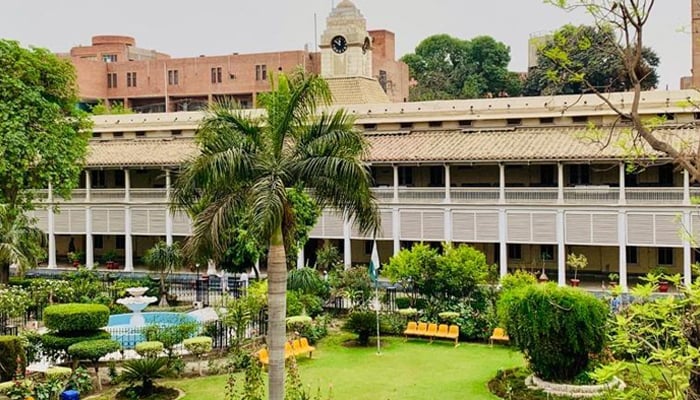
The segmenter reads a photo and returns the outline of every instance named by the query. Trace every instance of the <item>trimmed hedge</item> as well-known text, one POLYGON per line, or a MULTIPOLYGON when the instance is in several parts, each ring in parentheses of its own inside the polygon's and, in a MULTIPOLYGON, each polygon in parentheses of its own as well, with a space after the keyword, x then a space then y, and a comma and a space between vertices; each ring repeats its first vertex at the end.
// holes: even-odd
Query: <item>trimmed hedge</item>
POLYGON ((0 381, 5 381, 13 379, 18 368, 17 360, 19 357, 20 362, 19 366, 23 373, 26 363, 26 356, 23 348, 21 339, 16 336, 11 336, 0 336, 0 381))
POLYGON ((43 317, 45 326, 51 330, 63 332, 89 331, 96 330, 108 325, 110 312, 107 306, 99 304, 85 304, 69 303, 49 306, 44 309, 43 317))
POLYGON ((111 339, 101 339, 97 340, 92 340, 79 342, 72 345, 67 349, 68 354, 75 359, 84 360, 89 360, 95 362, 106 355, 121 349, 120 343, 111 339))
POLYGON ((70 377, 73 372, 71 368, 58 366, 54 366, 48 368, 45 373, 46 378, 50 379, 54 378, 61 379, 66 379, 70 377))
POLYGON ((195 337, 183 340, 183 344, 185 349, 194 355, 201 355, 210 352, 212 349, 212 338, 205 336, 201 336, 199 337, 195 337))
POLYGON ((43 345, 46 349, 56 351, 67 350, 72 345, 81 342, 93 340, 111 339, 111 335, 108 331, 101 330, 96 331, 80 332, 74 335, 67 333, 47 333, 41 336, 41 340, 43 345))
POLYGON ((606 331, 606 323, 609 312, 607 305, 592 295, 578 289, 565 287, 557 287, 555 283, 543 285, 531 285, 504 292, 499 301, 499 312, 511 339, 525 355, 533 372, 542 379, 558 382, 570 382, 588 367, 590 356, 600 352, 604 347, 606 331))
POLYGON ((135 345, 134 349, 136 353, 143 357, 150 358, 158 357, 158 356, 164 349, 164 343, 157 341, 147 341, 141 342, 135 345))

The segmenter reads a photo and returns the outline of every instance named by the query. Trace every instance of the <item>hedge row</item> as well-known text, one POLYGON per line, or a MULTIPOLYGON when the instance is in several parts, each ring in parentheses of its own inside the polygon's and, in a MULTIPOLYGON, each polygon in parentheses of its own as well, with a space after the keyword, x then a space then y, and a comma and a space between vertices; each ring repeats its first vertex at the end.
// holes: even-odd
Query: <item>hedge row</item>
POLYGON ((43 314, 44 323, 46 327, 54 331, 67 332, 87 331, 96 330, 108 325, 110 312, 108 306, 97 304, 83 304, 69 303, 65 304, 54 305, 46 307, 43 314))

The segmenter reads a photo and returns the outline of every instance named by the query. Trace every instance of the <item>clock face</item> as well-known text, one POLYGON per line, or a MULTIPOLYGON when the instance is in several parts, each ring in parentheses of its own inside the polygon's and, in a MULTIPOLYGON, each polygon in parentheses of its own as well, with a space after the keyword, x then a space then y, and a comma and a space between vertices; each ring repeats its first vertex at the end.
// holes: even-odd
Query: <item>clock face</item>
POLYGON ((334 52, 340 54, 344 53, 347 49, 347 43, 346 39, 342 36, 339 35, 334 37, 331 41, 331 47, 334 52))

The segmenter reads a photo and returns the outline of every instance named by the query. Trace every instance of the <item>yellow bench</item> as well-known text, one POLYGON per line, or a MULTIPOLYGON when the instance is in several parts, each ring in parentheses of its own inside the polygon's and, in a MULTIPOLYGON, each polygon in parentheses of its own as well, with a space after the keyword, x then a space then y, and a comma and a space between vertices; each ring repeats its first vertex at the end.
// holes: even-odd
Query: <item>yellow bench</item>
POLYGON ((489 339, 490 341, 490 345, 493 346, 493 342, 496 341, 505 342, 505 343, 509 342, 509 336, 508 336, 503 328, 495 328, 492 335, 489 339))
POLYGON ((455 346, 458 346, 459 332, 459 326, 457 325, 438 324, 419 322, 412 322, 412 321, 407 324, 404 334, 407 340, 409 336, 413 336, 430 338, 431 342, 434 338, 455 340, 455 346))
MULTIPOLYGON (((296 340, 285 342, 285 359, 293 356, 297 356, 303 354, 309 354, 310 359, 315 348, 316 347, 310 346, 307 338, 301 338, 296 340)), ((262 364, 266 365, 269 364, 269 354, 267 348, 262 348, 257 354, 258 358, 262 364)))

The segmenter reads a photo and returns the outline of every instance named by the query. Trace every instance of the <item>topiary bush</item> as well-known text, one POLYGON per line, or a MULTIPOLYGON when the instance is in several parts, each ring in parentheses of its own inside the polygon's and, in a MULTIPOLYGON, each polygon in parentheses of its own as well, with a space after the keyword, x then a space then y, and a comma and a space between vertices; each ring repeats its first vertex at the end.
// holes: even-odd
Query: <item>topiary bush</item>
POLYGON ((578 289, 566 287, 558 287, 554 283, 544 285, 530 285, 504 292, 499 302, 499 314, 512 341, 525 355, 533 372, 542 379, 559 382, 570 382, 589 366, 589 357, 598 353, 604 348, 608 308, 604 303, 593 296, 578 289))
POLYGON ((121 349, 120 343, 110 339, 100 339, 96 340, 89 340, 76 343, 68 347, 67 351, 70 356, 78 360, 87 360, 95 362, 100 358, 105 356, 110 353, 118 351, 121 349))
POLYGON ((26 358, 20 337, 16 336, 0 336, 0 381, 7 381, 13 379, 18 369, 23 373, 26 362, 26 358))
POLYGON ((109 332, 102 330, 96 330, 98 331, 77 332, 74 334, 70 333, 64 334, 47 333, 41 336, 42 346, 47 350, 56 352, 59 351, 65 351, 72 345, 81 342, 93 340, 104 340, 112 338, 109 332))
POLYGON ((147 341, 141 342, 136 344, 134 348, 137 354, 143 357, 148 358, 153 358, 158 356, 164 349, 164 343, 157 341, 147 341))
POLYGON ((366 311, 355 311, 349 315, 344 327, 345 330, 358 334, 358 343, 366 347, 369 343, 369 338, 373 332, 376 332, 376 315, 374 312, 366 311))
POLYGON ((43 317, 45 326, 51 330, 64 332, 77 331, 86 331, 98 329, 108 325, 110 312, 107 306, 96 304, 87 304, 69 303, 49 306, 44 309, 43 317))

